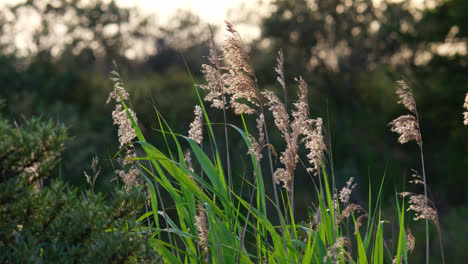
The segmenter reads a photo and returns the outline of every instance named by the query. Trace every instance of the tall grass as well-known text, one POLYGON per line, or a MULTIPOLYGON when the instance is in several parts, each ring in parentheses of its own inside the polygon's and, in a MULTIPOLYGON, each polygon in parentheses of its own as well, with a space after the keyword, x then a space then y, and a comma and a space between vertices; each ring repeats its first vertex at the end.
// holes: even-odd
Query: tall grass
MULTIPOLYGON (((122 89, 123 85, 118 75, 115 92, 137 139, 132 145, 140 145, 143 155, 128 158, 136 163, 136 168, 148 186, 151 209, 140 217, 139 221, 150 221, 150 225, 140 229, 151 233, 150 242, 162 262, 169 263, 399 263, 408 262, 408 251, 414 247, 414 238, 404 225, 408 206, 396 196, 396 213, 398 217, 398 237, 393 247, 385 236, 384 228, 389 224, 382 217, 382 190, 385 180, 383 176, 376 194, 369 183, 369 199, 367 208, 349 202, 354 186, 351 179, 337 194, 335 183, 324 164, 330 164, 331 147, 323 141, 321 118, 311 119, 307 102, 307 85, 302 78, 298 78, 298 98, 291 113, 274 92, 259 89, 255 75, 238 33, 231 24, 227 23, 228 38, 223 50, 225 65, 221 65, 222 60, 212 42, 210 56, 211 65, 204 65, 203 70, 209 84, 201 87, 210 92, 204 99, 212 103, 212 107, 223 109, 224 118, 222 126, 226 146, 230 136, 241 138, 244 145, 244 153, 235 153, 244 157, 251 163, 249 172, 237 180, 243 188, 236 188, 232 181, 229 148, 223 153, 219 148, 220 138, 215 138, 215 131, 219 128, 212 122, 198 86, 193 81, 193 88, 198 98, 197 117, 191 125, 190 136, 184 136, 173 131, 160 112, 156 111, 160 132, 166 143, 166 148, 162 149, 147 142, 137 123, 136 117, 128 103, 128 97, 122 89), (294 212, 294 180, 297 164, 303 165, 310 173, 316 202, 312 207, 309 219, 297 219, 294 212), (279 159, 282 167, 274 169, 273 160, 277 148, 271 145, 266 109, 272 112, 274 123, 283 136, 286 146, 279 159), (224 111, 232 107, 242 121, 242 127, 229 124, 224 111), (272 177, 274 198, 269 197, 266 192, 265 177, 272 177), (297 155, 297 151, 302 142, 310 154, 302 160, 297 155), (256 115, 256 131, 248 126, 246 120, 256 115), (268 171, 262 170, 263 156, 266 152, 268 159, 268 171), (170 200, 162 200, 161 192, 165 193, 170 200), (188 154, 184 154, 184 148, 188 148, 188 154), (222 163, 222 157, 226 157, 226 162, 222 163)), ((286 86, 282 66, 283 56, 280 52, 276 69, 279 82, 285 92, 286 86)), ((427 213, 427 194, 425 208, 423 212, 427 213)))

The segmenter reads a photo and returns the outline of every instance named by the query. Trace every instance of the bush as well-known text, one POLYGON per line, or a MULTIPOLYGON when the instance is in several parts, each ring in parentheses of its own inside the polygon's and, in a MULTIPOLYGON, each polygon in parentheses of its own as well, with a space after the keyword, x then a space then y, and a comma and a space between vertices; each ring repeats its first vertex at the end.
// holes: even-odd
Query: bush
POLYGON ((9 125, 9 122, 0 117, 0 259, 0 263, 48 263, 52 262, 69 263, 119 263, 152 262, 155 258, 148 246, 146 236, 136 231, 139 223, 134 219, 146 200, 138 189, 134 188, 128 192, 116 188, 112 198, 107 199, 102 195, 88 191, 81 193, 75 188, 71 188, 59 180, 53 180, 49 186, 42 188, 42 184, 57 163, 67 135, 64 126, 51 121, 45 122, 39 118, 27 119, 22 127, 9 125))

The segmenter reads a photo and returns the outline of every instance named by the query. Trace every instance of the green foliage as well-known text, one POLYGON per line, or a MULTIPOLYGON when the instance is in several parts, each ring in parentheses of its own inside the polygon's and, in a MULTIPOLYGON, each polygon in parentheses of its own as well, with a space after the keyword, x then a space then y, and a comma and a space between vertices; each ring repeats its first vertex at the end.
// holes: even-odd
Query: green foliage
POLYGON ((6 120, 0 120, 0 250, 0 263, 128 263, 156 261, 155 256, 148 246, 146 237, 135 220, 145 200, 137 188, 128 193, 117 188, 111 197, 106 198, 102 195, 88 191, 81 193, 75 188, 71 188, 59 180, 53 180, 49 186, 42 186, 53 167, 57 164, 66 136, 64 127, 51 121, 45 122, 38 118, 25 121, 25 125, 15 127, 8 124, 6 120))

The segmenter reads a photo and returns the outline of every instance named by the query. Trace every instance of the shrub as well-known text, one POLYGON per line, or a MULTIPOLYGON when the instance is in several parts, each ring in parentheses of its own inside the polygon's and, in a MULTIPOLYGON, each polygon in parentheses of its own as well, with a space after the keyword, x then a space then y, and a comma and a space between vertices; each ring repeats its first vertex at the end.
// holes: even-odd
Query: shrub
POLYGON ((128 192, 124 190, 116 189, 112 196, 107 198, 102 195, 88 191, 81 193, 75 188, 71 188, 59 180, 53 180, 49 186, 41 187, 44 181, 57 163, 67 135, 64 126, 50 121, 43 121, 40 117, 25 121, 24 126, 11 126, 7 120, 0 118, 0 263, 121 263, 152 262, 156 260, 147 244, 147 238, 139 229, 136 217, 145 201, 139 189, 134 188, 128 192))

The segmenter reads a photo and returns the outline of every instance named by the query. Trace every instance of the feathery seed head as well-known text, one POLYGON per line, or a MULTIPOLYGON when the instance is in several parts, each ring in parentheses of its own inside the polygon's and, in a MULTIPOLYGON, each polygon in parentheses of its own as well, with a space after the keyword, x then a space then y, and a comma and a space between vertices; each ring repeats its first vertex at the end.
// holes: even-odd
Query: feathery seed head
POLYGON ((125 171, 121 170, 116 171, 119 175, 123 182, 127 191, 127 192, 131 190, 132 186, 138 186, 139 184, 137 180, 138 173, 139 173, 137 169, 131 168, 127 174, 125 171))
POLYGON ((284 73, 284 58, 283 51, 280 49, 278 52, 277 61, 277 65, 275 68, 275 72, 278 74, 277 79, 277 80, 280 84, 285 92, 286 92, 285 80, 284 73))
POLYGON ((211 106, 215 108, 221 109, 225 109, 225 96, 224 98, 226 92, 224 86, 221 73, 218 68, 211 66, 212 65, 202 64, 202 72, 204 75, 208 85, 200 85, 200 88, 207 90, 210 92, 205 96, 204 100, 212 103, 211 106))
POLYGON ((237 71, 230 68, 228 72, 222 74, 222 79, 223 83, 227 86, 226 91, 227 94, 231 95, 230 103, 233 108, 236 114, 251 114, 255 113, 255 109, 251 106, 259 106, 259 96, 253 80, 245 72, 241 71, 237 71), (246 104, 245 100, 252 105, 246 104))
POLYGON ((437 225, 438 223, 438 218, 437 211, 432 208, 433 207, 426 206, 426 199, 424 195, 411 195, 410 198, 409 202, 410 206, 408 207, 407 211, 413 211, 415 212, 415 216, 414 220, 416 221, 420 219, 428 219, 432 221, 437 225))
MULTIPOLYGON (((112 71, 111 73, 114 77, 111 78, 114 83, 114 89, 109 95, 109 97, 106 103, 110 103, 113 99, 115 101, 116 105, 115 109, 112 113, 112 117, 115 125, 116 123, 119 127, 118 130, 118 134, 120 145, 120 147, 123 147, 131 142, 136 136, 132 123, 125 109, 122 104, 122 101, 125 101, 129 99, 129 95, 123 86, 120 76, 117 71, 112 71)), ((127 109, 136 123, 137 119, 135 112, 130 108, 127 109)))
POLYGON ((209 237, 207 219, 206 213, 201 202, 199 202, 198 209, 198 214, 195 218, 195 225, 197 228, 199 239, 198 243, 201 248, 202 248, 204 252, 208 252, 209 242, 209 237))
POLYGON ((272 113, 273 115, 275 124, 278 129, 283 133, 283 137, 284 137, 290 133, 288 132, 289 126, 289 117, 285 106, 276 95, 273 91, 265 90, 261 92, 268 100, 267 105, 272 113))
POLYGON ((189 137, 191 139, 195 141, 196 143, 201 144, 203 138, 202 121, 202 117, 203 113, 201 107, 198 105, 196 105, 194 110, 195 116, 195 117, 194 121, 190 124, 189 137))
POLYGON ((227 64, 227 65, 224 69, 228 71, 222 75, 222 81, 227 86, 226 91, 227 94, 231 95, 230 103, 236 114, 251 114, 255 113, 255 109, 252 107, 259 107, 259 93, 255 83, 252 78, 254 75, 254 70, 250 64, 248 55, 244 49, 238 33, 234 28, 232 24, 226 21, 227 30, 230 34, 226 40, 223 49, 223 56, 227 64), (248 101, 251 105, 246 104, 243 100, 248 101))
POLYGON ((344 204, 347 204, 349 201, 350 196, 353 190, 356 186, 356 184, 353 185, 354 177, 351 177, 348 181, 345 187, 340 191, 339 196, 340 201, 344 204))
POLYGON ((234 28, 232 24, 226 21, 225 20, 227 31, 230 32, 225 42, 225 46, 223 48, 224 59, 230 64, 230 68, 239 71, 243 71, 247 73, 252 76, 254 75, 253 69, 249 62, 249 57, 243 48, 243 45, 240 39, 240 35, 234 28))
POLYGON ((400 99, 401 100, 397 102, 401 104, 406 108, 413 113, 416 114, 416 103, 412 91, 405 81, 404 80, 400 80, 396 82, 399 86, 396 91, 396 92, 400 99))
POLYGON ((281 182, 283 183, 283 187, 287 190, 289 189, 290 179, 289 181, 289 176, 285 169, 283 168, 278 168, 274 173, 274 178, 275 184, 280 184, 281 182))
MULTIPOLYGON (((190 150, 187 149, 184 154, 184 159, 187 165, 187 167, 191 172, 195 172, 194 171, 191 160, 191 154, 190 150)), ((190 174, 189 175, 190 177, 190 174)))
POLYGON ((402 144, 406 143, 412 140, 415 140, 419 146, 422 146, 422 139, 421 135, 419 131, 419 125, 417 119, 412 115, 402 115, 388 124, 392 126, 391 131, 400 134, 398 141, 401 145, 402 144))
MULTIPOLYGON (((117 103, 115 109, 112 113, 112 117, 114 121, 114 124, 118 125, 118 136, 121 148, 130 143, 136 136, 132 123, 124 107, 119 103, 117 103)), ((136 123, 137 119, 135 112, 132 109, 128 108, 129 112, 135 121, 136 123)))
POLYGON ((307 155, 309 162, 312 166, 312 168, 308 168, 307 170, 314 173, 314 175, 318 175, 323 157, 326 147, 322 131, 323 129, 323 121, 320 117, 314 120, 310 120, 310 124, 305 137, 302 141, 305 141, 305 145, 306 149, 310 152, 307 155))

